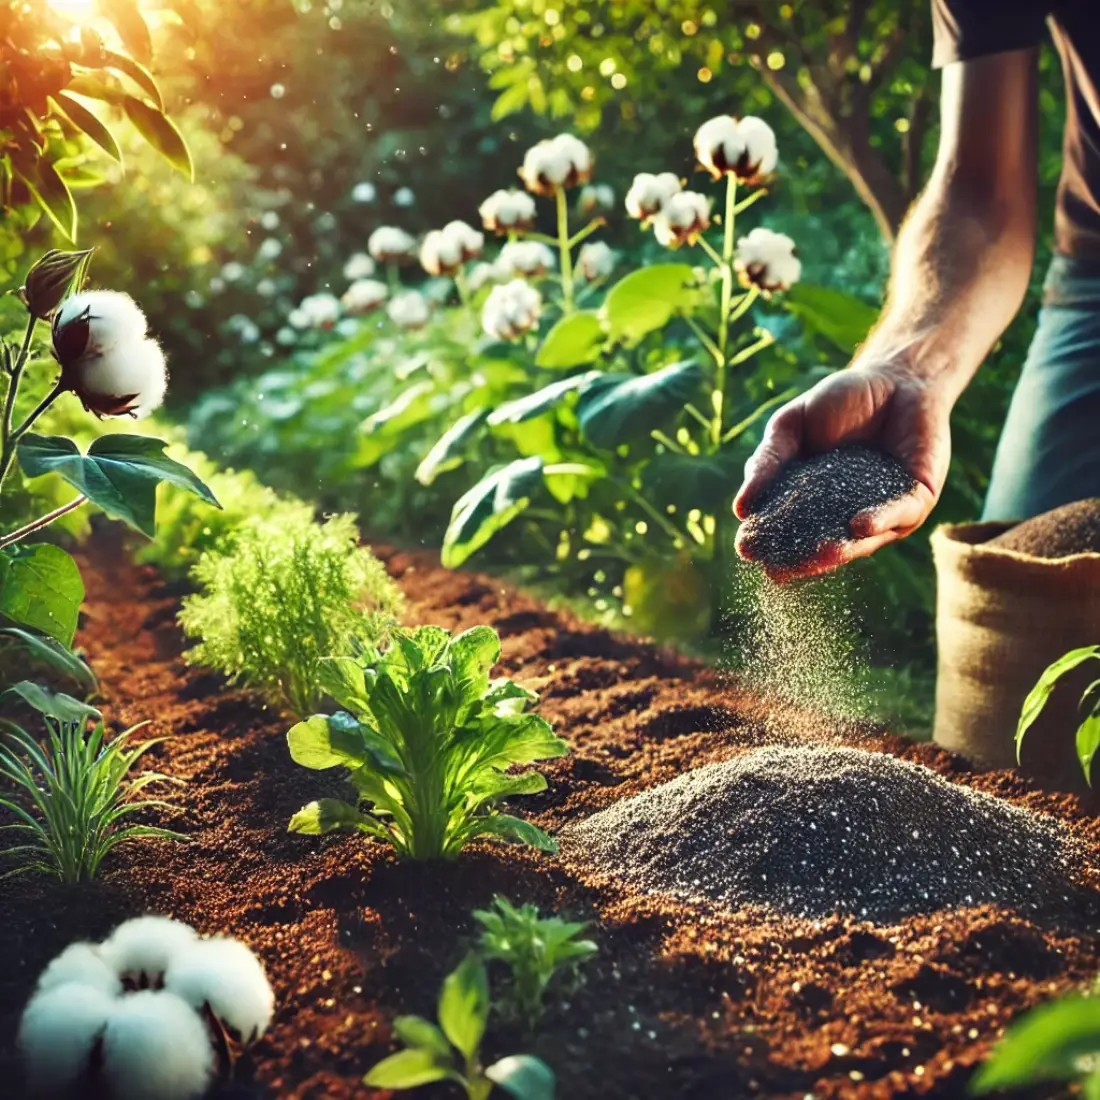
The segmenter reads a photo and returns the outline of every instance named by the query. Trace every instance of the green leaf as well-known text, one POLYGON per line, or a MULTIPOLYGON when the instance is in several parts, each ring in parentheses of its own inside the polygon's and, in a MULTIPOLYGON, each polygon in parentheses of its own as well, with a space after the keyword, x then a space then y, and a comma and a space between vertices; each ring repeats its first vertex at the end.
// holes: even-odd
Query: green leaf
POLYGON ((363 422, 356 455, 356 465, 368 467, 377 462, 393 448, 393 440, 408 429, 424 422, 432 413, 432 398, 436 389, 435 382, 423 380, 410 385, 389 403, 366 418, 363 422))
POLYGON ((605 338, 599 315, 596 311, 586 310, 577 312, 562 318, 550 330, 538 351, 536 358, 536 366, 545 369, 568 369, 595 361, 600 354, 605 338))
POLYGON ((395 751, 377 732, 362 724, 350 714, 339 712, 331 716, 315 715, 291 728, 287 735, 291 757, 298 764, 316 770, 322 770, 340 765, 355 769, 369 765, 375 770, 388 775, 405 775, 405 769, 395 751))
POLYGON ((631 273, 622 279, 609 291, 599 314, 610 340, 616 342, 635 343, 649 333, 662 328, 678 313, 690 313, 700 300, 698 280, 690 264, 655 264, 631 273))
POLYGON ((113 24, 127 50, 138 60, 148 63, 152 54, 152 43, 149 29, 139 10, 136 0, 99 0, 99 6, 106 18, 113 24))
POLYGON ((787 309, 802 321, 803 325, 813 334, 821 336, 847 356, 851 356, 877 320, 879 310, 840 290, 799 282, 784 293, 783 302, 787 309))
POLYGON ((416 480, 424 485, 431 485, 439 475, 461 465, 463 460, 462 456, 467 444, 484 421, 489 413, 488 407, 482 407, 459 418, 440 438, 421 462, 416 471, 416 480))
POLYGON ((293 815, 288 828, 290 832, 306 835, 322 835, 343 829, 357 829, 370 820, 352 805, 336 799, 322 799, 310 803, 293 815))
POLYGON ((7 636, 16 639, 16 645, 24 649, 30 656, 65 676, 83 690, 86 695, 97 691, 99 686, 96 676, 89 666, 66 646, 51 637, 41 636, 16 627, 0 628, 0 636, 7 636))
POLYGON ((646 463, 641 476, 641 494, 650 502, 662 508, 672 503, 682 512, 697 508, 714 515, 724 501, 733 495, 739 483, 744 456, 732 450, 712 455, 696 455, 668 452, 656 455, 646 463))
POLYGON ((51 162, 42 156, 35 160, 23 154, 11 153, 10 160, 15 173, 24 183, 33 197, 60 232, 70 241, 76 241, 77 225, 77 211, 75 201, 67 185, 51 162))
POLYGON ((489 688, 489 674, 493 666, 499 658, 501 649, 498 635, 493 628, 483 625, 466 630, 449 641, 443 657, 453 672, 457 685, 460 700, 472 704, 480 701, 489 688))
POLYGON ((30 681, 25 680, 15 684, 0 695, 0 699, 10 695, 20 698, 40 714, 66 724, 76 724, 88 718, 97 719, 101 717, 99 710, 66 694, 52 691, 30 681))
POLYGON ((451 1048, 441 1030, 434 1024, 420 1017, 411 1015, 396 1018, 393 1023, 393 1030, 399 1040, 408 1047, 429 1051, 441 1065, 454 1057, 451 1048))
POLYGON ((444 981, 440 996, 438 1014, 442 1030, 453 1045, 468 1059, 472 1059, 478 1051, 488 1018, 490 1003, 488 981, 485 966, 476 955, 471 953, 444 981))
POLYGON ((521 423, 539 416, 555 406, 570 393, 583 392, 599 380, 609 376, 603 372, 591 371, 554 382, 526 396, 502 404, 489 415, 488 422, 491 426, 521 423))
POLYGON ((516 460, 484 477, 455 503, 443 543, 442 562, 446 568, 456 568, 483 546, 499 531, 524 511, 530 503, 530 497, 542 483, 543 461, 538 455, 516 460))
POLYGON ((365 1085, 376 1088, 405 1090, 447 1079, 453 1071, 447 1067, 439 1065, 430 1051, 419 1049, 410 1049, 401 1051, 388 1057, 373 1067, 362 1080, 365 1085))
POLYGON ((194 182, 194 167, 186 142, 173 122, 157 108, 133 96, 126 96, 121 103, 128 117, 147 142, 184 176, 194 182))
POLYGON ((40 631, 65 646, 71 645, 84 595, 84 587, 77 565, 64 550, 49 543, 31 546, 17 545, 0 551, 0 616, 4 616, 18 624, 40 631))
POLYGON ((1018 761, 1022 748, 1022 741, 1027 731, 1039 717, 1047 701, 1061 676, 1093 658, 1100 659, 1100 646, 1090 646, 1072 650, 1048 666, 1024 701, 1015 737, 1018 761))
POLYGON ((485 1070, 486 1077, 516 1100, 554 1100, 556 1082, 554 1073, 546 1064, 536 1057, 528 1055, 513 1055, 501 1059, 485 1070))
POLYGON ((18 444, 19 462, 26 476, 34 478, 49 473, 57 473, 110 516, 121 520, 150 537, 155 537, 156 487, 163 481, 193 493, 207 503, 220 508, 210 489, 185 466, 163 454, 166 442, 148 437, 124 434, 109 434, 95 438, 86 456, 82 455, 74 442, 62 436, 43 436, 28 432, 18 444))
POLYGON ((1076 751, 1087 783, 1091 787, 1091 773, 1093 760, 1100 747, 1100 710, 1093 710, 1080 724, 1076 734, 1076 751))
POLYGON ((558 851, 558 845, 548 834, 531 823, 520 818, 504 814, 493 814, 475 821, 476 827, 470 831, 469 836, 489 834, 524 844, 543 852, 553 854, 558 851))
POLYGON ((86 107, 70 96, 60 92, 52 97, 61 114, 99 146, 110 156, 121 164, 122 154, 116 140, 104 123, 86 107))
POLYGON ((588 388, 579 401, 577 411, 582 431, 593 445, 610 451, 630 440, 648 436, 652 430, 665 424, 699 393, 704 381, 704 372, 692 361, 671 364, 651 374, 641 375, 609 374, 588 388))
POLYGON ((998 1090, 1023 1086, 1049 1080, 1072 1079, 1079 1075, 1077 1060, 1083 1056, 1100 1053, 1100 999, 1073 995, 1037 1007, 1012 1025, 985 1065, 975 1075, 970 1088, 972 1094, 981 1095, 998 1090))
POLYGON ((529 93, 526 79, 514 83, 509 87, 495 100, 491 109, 491 120, 497 122, 508 116, 517 112, 526 106, 529 98, 529 93))

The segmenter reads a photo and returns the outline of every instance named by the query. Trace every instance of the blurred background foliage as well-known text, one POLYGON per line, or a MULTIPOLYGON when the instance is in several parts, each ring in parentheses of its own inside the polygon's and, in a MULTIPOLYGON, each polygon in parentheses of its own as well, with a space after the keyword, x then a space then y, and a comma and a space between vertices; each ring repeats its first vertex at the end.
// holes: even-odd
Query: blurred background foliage
MULTIPOLYGON (((357 509, 378 534, 438 543, 452 497, 434 497, 409 476, 419 458, 400 454, 355 481, 354 440, 341 437, 382 401, 324 386, 310 392, 319 353, 304 345, 288 357, 285 319, 306 294, 345 289, 342 267, 377 225, 396 224, 417 235, 457 216, 476 223, 476 206, 493 189, 510 186, 524 150, 537 139, 567 128, 584 136, 598 155, 597 177, 617 193, 605 236, 631 267, 656 257, 656 245, 622 216, 622 198, 635 172, 671 170, 692 178, 691 135, 704 119, 721 112, 762 115, 777 131, 782 158, 766 221, 800 241, 805 278, 875 306, 882 296, 890 241, 935 152, 938 78, 929 68, 931 41, 928 0, 816 0, 812 3, 684 0, 285 0, 141 0, 150 41, 97 22, 105 50, 135 53, 151 75, 195 162, 195 185, 152 150, 116 101, 91 104, 118 137, 123 164, 60 122, 49 140, 80 204, 80 245, 96 247, 95 280, 137 295, 171 354, 171 412, 182 421, 198 402, 191 442, 230 462, 253 462, 263 479, 357 509), (254 380, 275 371, 319 403, 277 423, 254 380)), ((1003 412, 1032 331, 1050 234, 1044 228, 1033 296, 956 411, 956 465, 937 519, 972 518, 977 511, 1003 412)), ((886 659, 927 656, 933 583, 924 534, 866 564, 861 589, 886 659)), ((28 249, 62 244, 58 229, 25 192, 8 187, 0 227, 0 265, 16 286, 28 249)), ((1049 227, 1060 156, 1063 89, 1053 50, 1042 60, 1042 225, 1049 227)), ((772 376, 797 365, 841 367, 846 352, 806 323, 768 355, 772 376)), ((18 146, 12 55, 0 53, 0 157, 18 146)), ((359 334, 365 346, 319 368, 321 379, 352 387, 371 336, 359 334)), ((0 32, 11 29, 24 4, 2 0, 0 32)), ((83 23, 91 1, 67 5, 67 14, 83 23)), ((64 0, 30 6, 66 10, 64 0)))

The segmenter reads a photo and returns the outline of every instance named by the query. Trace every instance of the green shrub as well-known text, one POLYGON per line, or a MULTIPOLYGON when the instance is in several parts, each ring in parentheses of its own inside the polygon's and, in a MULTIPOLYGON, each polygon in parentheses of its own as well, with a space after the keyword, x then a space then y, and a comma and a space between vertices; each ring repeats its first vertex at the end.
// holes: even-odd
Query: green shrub
POLYGON ((228 543, 202 555, 191 574, 204 591, 185 600, 179 617, 186 634, 202 639, 187 655, 188 661, 221 671, 232 680, 260 689, 270 701, 301 717, 319 709, 326 695, 318 672, 323 656, 352 654, 357 646, 379 642, 402 609, 402 594, 368 549, 358 546, 354 517, 340 514, 319 525, 293 506, 241 524, 228 543))
POLYGON ((508 768, 566 754, 569 745, 553 734, 548 723, 524 709, 538 697, 508 680, 490 681, 489 673, 501 653, 499 639, 493 629, 482 625, 454 637, 438 626, 396 631, 386 652, 371 648, 358 659, 335 659, 322 665, 322 683, 332 697, 350 712, 315 716, 291 728, 287 737, 294 761, 317 771, 345 765, 366 811, 332 798, 308 804, 291 820, 290 831, 318 835, 341 829, 357 830, 392 844, 400 855, 419 860, 455 857, 474 836, 488 834, 514 839, 548 852, 556 849, 551 838, 528 822, 496 811, 495 804, 502 798, 545 790, 547 780, 535 770, 508 775, 508 768))

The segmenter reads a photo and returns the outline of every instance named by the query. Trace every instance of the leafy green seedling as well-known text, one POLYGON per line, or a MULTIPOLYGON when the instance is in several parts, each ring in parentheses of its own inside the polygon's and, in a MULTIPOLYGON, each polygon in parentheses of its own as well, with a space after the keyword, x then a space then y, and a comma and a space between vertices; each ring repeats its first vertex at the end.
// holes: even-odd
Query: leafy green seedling
POLYGON ((41 742, 12 721, 0 721, 0 778, 15 786, 18 798, 0 795, 0 804, 19 820, 2 828, 23 834, 26 842, 0 852, 17 865, 3 877, 34 872, 50 874, 69 884, 94 878, 104 858, 118 845, 137 838, 186 839, 176 832, 141 824, 126 824, 130 815, 154 808, 173 808, 161 799, 135 799, 139 792, 156 781, 173 781, 158 772, 146 772, 131 780, 127 778, 139 759, 158 739, 128 747, 138 726, 107 739, 104 725, 97 710, 67 695, 49 692, 26 680, 6 691, 3 696, 15 696, 40 713, 47 728, 47 738, 41 742))
POLYGON ((472 954, 444 980, 438 1007, 438 1026, 420 1016, 399 1017, 394 1023, 394 1031, 406 1048, 382 1060, 364 1077, 364 1084, 376 1088, 404 1090, 440 1081, 450 1081, 462 1086, 469 1100, 487 1100, 495 1085, 516 1100, 554 1100, 555 1075, 540 1059, 527 1055, 512 1055, 482 1069, 480 1049, 489 1014, 490 996, 485 965, 472 954))
POLYGON ((483 928, 477 946, 484 958, 503 962, 509 968, 510 980, 504 994, 495 1000, 506 1016, 516 1020, 529 1030, 534 1028, 544 1011, 544 996, 551 985, 576 979, 579 966, 598 952, 593 940, 580 938, 588 926, 585 922, 569 922, 555 916, 541 917, 537 908, 529 903, 517 908, 503 896, 496 896, 490 909, 474 910, 473 916, 483 928))
POLYGON ((566 754, 569 744, 554 735, 546 721, 524 710, 538 696, 508 680, 490 680, 489 673, 501 653, 499 639, 492 629, 483 625, 453 637, 438 626, 395 631, 385 652, 369 646, 358 659, 336 658, 320 663, 320 685, 347 711, 311 717, 288 731, 289 751, 296 762, 317 771, 344 765, 359 795, 358 806, 329 798, 308 804, 290 821, 291 831, 318 836, 338 829, 359 830, 393 845, 400 855, 418 860, 455 857, 474 836, 486 834, 517 840, 544 851, 555 851, 554 841, 534 825, 495 809, 500 799, 546 789, 546 778, 534 769, 510 774, 508 768, 566 754))
MULTIPOLYGON (((1016 733, 1017 758, 1019 758, 1025 734, 1039 717, 1061 677, 1091 659, 1100 659, 1100 646, 1090 646, 1072 650, 1048 666, 1024 701, 1016 733)), ((1076 752, 1087 783, 1091 786, 1091 772, 1093 760, 1100 747, 1100 680, 1095 680, 1085 690, 1080 701, 1080 710, 1084 714, 1076 733, 1076 752)))

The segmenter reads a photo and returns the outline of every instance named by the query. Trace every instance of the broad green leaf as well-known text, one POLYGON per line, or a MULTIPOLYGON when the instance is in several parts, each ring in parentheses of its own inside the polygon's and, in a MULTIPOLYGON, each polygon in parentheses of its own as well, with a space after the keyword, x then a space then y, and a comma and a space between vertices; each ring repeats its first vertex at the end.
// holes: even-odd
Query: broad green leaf
POLYGON ((787 309, 801 320, 809 331, 824 338, 847 356, 851 356, 877 320, 879 310, 840 290, 798 282, 783 294, 783 302, 787 309))
POLYGON ((704 380, 703 371, 692 361, 673 363, 651 374, 642 375, 609 374, 582 393, 577 410, 582 431, 592 444, 611 451, 630 440, 648 436, 652 430, 668 423, 699 393, 704 380))
POLYGON ((555 1075, 547 1065, 538 1058, 528 1055, 513 1055, 501 1059, 486 1069, 485 1074, 494 1084, 516 1100, 554 1100, 556 1082, 555 1075))
POLYGON ((590 371, 551 383, 528 395, 502 404, 489 415, 488 423, 493 426, 522 423, 539 416, 555 406, 570 393, 582 393, 599 380, 609 376, 599 371, 590 371))
POLYGON ((490 1005, 488 981, 485 966, 475 954, 469 954, 459 967, 445 978, 440 995, 438 1015, 442 1030, 453 1045, 469 1060, 478 1051, 486 1026, 490 1005))
POLYGON ((83 72, 74 76, 66 86, 66 92, 120 106, 126 97, 126 93, 121 82, 111 74, 92 72, 83 72))
POLYGON ((367 417, 363 422, 356 454, 356 465, 369 467, 385 456, 393 448, 392 440, 408 429, 427 420, 433 414, 432 399, 435 392, 435 384, 427 379, 410 385, 388 404, 367 417))
POLYGON ((449 1067, 440 1065, 430 1051, 422 1049, 408 1049, 389 1056, 370 1070, 362 1080, 365 1085, 375 1088, 404 1090, 444 1080, 453 1072, 449 1067))
POLYGON ((0 551, 0 615, 18 624, 40 631, 65 646, 71 645, 84 595, 84 587, 77 565, 65 551, 51 544, 17 545, 0 551))
POLYGON ((1091 773, 1093 760, 1100 747, 1100 710, 1093 710, 1080 724, 1076 734, 1076 752, 1088 785, 1091 786, 1091 773))
POLYGON ((476 826, 468 836, 489 834, 522 843, 541 851, 551 854, 558 852, 558 845, 549 835, 528 821, 510 815, 494 814, 476 821, 476 826))
POLYGON ((462 456, 467 444, 487 417, 490 409, 482 407, 459 418, 440 438, 421 462, 415 474, 417 481, 424 485, 431 485, 439 475, 461 465, 463 460, 462 456))
POLYGON ((1076 649, 1069 652, 1049 665, 1025 699, 1015 737, 1018 761, 1020 756, 1023 738, 1028 730, 1038 718, 1061 676, 1093 658, 1100 658, 1100 646, 1090 646, 1076 649))
POLYGON ((437 1061, 442 1064, 453 1058, 453 1053, 447 1039, 436 1025, 421 1017, 409 1015, 396 1018, 393 1023, 393 1030, 399 1040, 408 1047, 425 1050, 433 1054, 437 1061))
POLYGON ((745 457, 733 450, 710 455, 696 455, 667 452, 655 456, 646 463, 641 476, 641 492, 647 500, 661 508, 673 503, 681 513, 697 508, 706 513, 715 514, 738 487, 745 457))
POLYGON ((1095 1070, 1082 1082, 1082 1100, 1100 1100, 1100 1070, 1095 1070))
POLYGON ((599 357, 605 338, 599 315, 596 311, 584 310, 564 317, 552 327, 538 351, 536 358, 536 366, 545 369, 567 369, 593 362, 599 357))
POLYGON ((500 642, 495 630, 483 625, 466 630, 449 641, 443 658, 450 667, 458 684, 460 694, 463 701, 476 702, 489 690, 489 672, 500 656, 501 649, 500 642))
POLYGON ((107 154, 120 163, 122 162, 122 154, 116 140, 107 127, 93 112, 70 96, 60 92, 53 97, 58 109, 68 120, 104 150, 107 154))
POLYGON ((1078 1061, 1082 1056, 1100 1054, 1100 998, 1071 995, 1036 1008, 1011 1025, 1003 1040, 973 1078, 970 1089, 972 1094, 981 1095, 998 1090, 1024 1086, 1050 1080, 1069 1080, 1079 1075, 1078 1061))
POLYGON ((152 52, 152 43, 149 30, 135 0, 99 0, 99 6, 105 16, 116 29, 125 47, 135 59, 146 63, 150 60, 152 52))
POLYGON ((528 86, 525 79, 514 83, 509 87, 495 100, 491 109, 491 121, 498 122, 507 116, 517 112, 527 105, 529 94, 528 86))
POLYGON ((97 691, 99 686, 96 676, 89 666, 70 649, 53 638, 32 633, 17 627, 0 628, 0 635, 15 639, 15 645, 25 650, 29 656, 65 676, 79 687, 87 695, 97 691))
POLYGON ((194 167, 186 142, 173 122, 157 108, 135 97, 126 96, 121 104, 128 117, 148 143, 182 174, 190 180, 194 181, 194 167))
POLYGON ((507 774, 488 769, 467 791, 466 802, 468 808, 472 809, 490 802, 496 802, 509 797, 539 793, 547 789, 548 784, 544 775, 536 771, 529 771, 518 774, 507 774))
POLYGON ((483 546, 500 530, 522 513, 529 505, 531 496, 542 483, 543 461, 538 455, 516 460, 484 477, 455 503, 444 540, 441 558, 445 568, 456 568, 483 546))
POLYGON ((40 714, 66 724, 76 724, 88 718, 98 719, 101 715, 99 710, 64 693, 56 693, 33 682, 25 680, 15 684, 0 695, 0 700, 6 696, 13 695, 21 699, 40 714))
POLYGON ((15 173, 24 183, 33 197, 60 232, 70 241, 75 241, 77 232, 77 208, 71 192, 53 164, 42 155, 35 160, 24 154, 11 153, 10 160, 15 173))
POLYGON ((359 733, 361 725, 349 715, 342 713, 334 716, 315 715, 294 725, 287 733, 288 748, 292 759, 300 765, 315 770, 322 770, 341 765, 351 768, 363 766, 367 759, 359 733))
POLYGON ((364 670, 360 663, 353 658, 327 657, 320 661, 317 672, 318 687, 332 697, 338 704, 352 712, 363 715, 369 713, 369 691, 364 670))
POLYGON ((49 473, 57 473, 110 516, 121 520, 150 537, 155 537, 156 488, 163 481, 191 492, 207 503, 220 508, 210 489, 187 468, 164 454, 166 442, 148 437, 123 434, 109 434, 95 438, 86 455, 81 455, 75 443, 66 437, 26 434, 18 445, 19 462, 26 476, 34 478, 49 473))
POLYGON ((600 317, 610 341, 635 343, 649 333, 662 328, 677 314, 691 312, 701 298, 697 277, 690 265, 675 263, 653 265, 631 273, 619 281, 608 293, 600 312, 600 317))
POLYGON ((324 835, 330 832, 344 829, 361 827, 369 819, 353 806, 336 799, 322 799, 310 803, 293 815, 288 828, 290 832, 306 835, 324 835))

